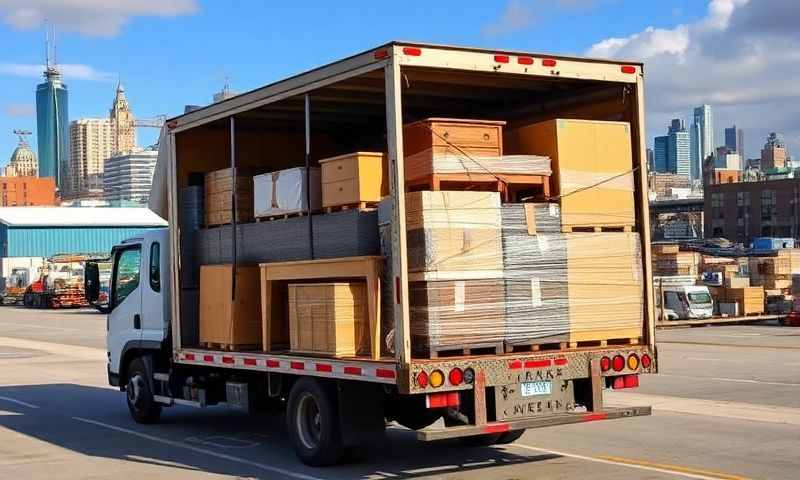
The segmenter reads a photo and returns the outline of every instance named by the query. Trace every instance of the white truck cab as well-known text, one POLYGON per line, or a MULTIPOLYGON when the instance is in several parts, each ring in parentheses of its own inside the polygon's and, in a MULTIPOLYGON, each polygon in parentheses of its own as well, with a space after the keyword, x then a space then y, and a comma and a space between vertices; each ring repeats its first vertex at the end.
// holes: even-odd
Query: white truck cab
POLYGON ((701 319, 710 318, 713 314, 713 300, 707 286, 675 286, 664 288, 665 313, 668 320, 689 319, 701 319))

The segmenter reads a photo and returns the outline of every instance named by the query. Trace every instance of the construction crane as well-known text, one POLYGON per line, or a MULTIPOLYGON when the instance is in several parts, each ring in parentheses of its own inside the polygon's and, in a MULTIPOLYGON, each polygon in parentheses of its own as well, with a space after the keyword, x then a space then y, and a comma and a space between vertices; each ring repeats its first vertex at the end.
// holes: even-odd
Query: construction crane
POLYGON ((134 126, 138 128, 162 128, 166 120, 166 115, 159 115, 150 118, 134 119, 134 126))
POLYGON ((15 129, 14 128, 13 133, 19 136, 20 143, 27 144, 27 140, 25 136, 32 135, 32 132, 28 130, 19 129, 15 129))

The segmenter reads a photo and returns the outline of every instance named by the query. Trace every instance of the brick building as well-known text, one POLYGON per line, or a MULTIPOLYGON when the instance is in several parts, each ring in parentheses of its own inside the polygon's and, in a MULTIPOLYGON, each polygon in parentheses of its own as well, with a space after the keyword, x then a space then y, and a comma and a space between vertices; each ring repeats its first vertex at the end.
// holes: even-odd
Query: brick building
POLYGON ((767 236, 800 238, 800 178, 787 178, 786 179, 749 182, 713 184, 705 186, 704 211, 704 229, 706 237, 723 237, 738 243, 749 244, 754 237, 767 236))
POLYGON ((56 205, 55 186, 55 178, 51 177, 44 178, 36 177, 0 177, 0 206, 4 207, 19 206, 49 206, 56 205))

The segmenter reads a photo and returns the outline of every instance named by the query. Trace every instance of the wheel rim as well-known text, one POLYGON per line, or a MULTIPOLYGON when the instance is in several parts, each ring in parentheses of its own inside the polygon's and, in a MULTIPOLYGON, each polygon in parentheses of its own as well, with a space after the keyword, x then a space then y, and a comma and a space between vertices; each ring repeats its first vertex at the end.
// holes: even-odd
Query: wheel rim
POLYGON ((318 447, 322 433, 321 414, 318 403, 311 393, 305 392, 299 400, 296 416, 296 426, 299 437, 305 447, 312 450, 318 447))
POLYGON ((126 390, 128 400, 131 405, 138 410, 141 402, 142 396, 142 390, 143 382, 141 374, 135 374, 129 379, 128 384, 126 390))

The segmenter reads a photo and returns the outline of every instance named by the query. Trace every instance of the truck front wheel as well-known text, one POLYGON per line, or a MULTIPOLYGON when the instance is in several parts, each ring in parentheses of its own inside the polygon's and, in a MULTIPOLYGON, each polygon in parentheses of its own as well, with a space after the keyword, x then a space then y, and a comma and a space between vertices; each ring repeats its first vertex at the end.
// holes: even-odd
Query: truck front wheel
POLYGON ((326 466, 335 464, 341 461, 345 453, 339 422, 338 407, 335 401, 335 392, 318 381, 311 378, 301 378, 294 384, 289 395, 287 413, 287 430, 297 456, 304 463, 311 466, 326 466))
POLYGON ((147 424, 154 423, 159 419, 161 412, 161 406, 155 400, 153 396, 148 379, 148 373, 143 361, 137 357, 132 360, 128 369, 128 380, 126 386, 126 394, 127 404, 131 415, 137 423, 147 424))

